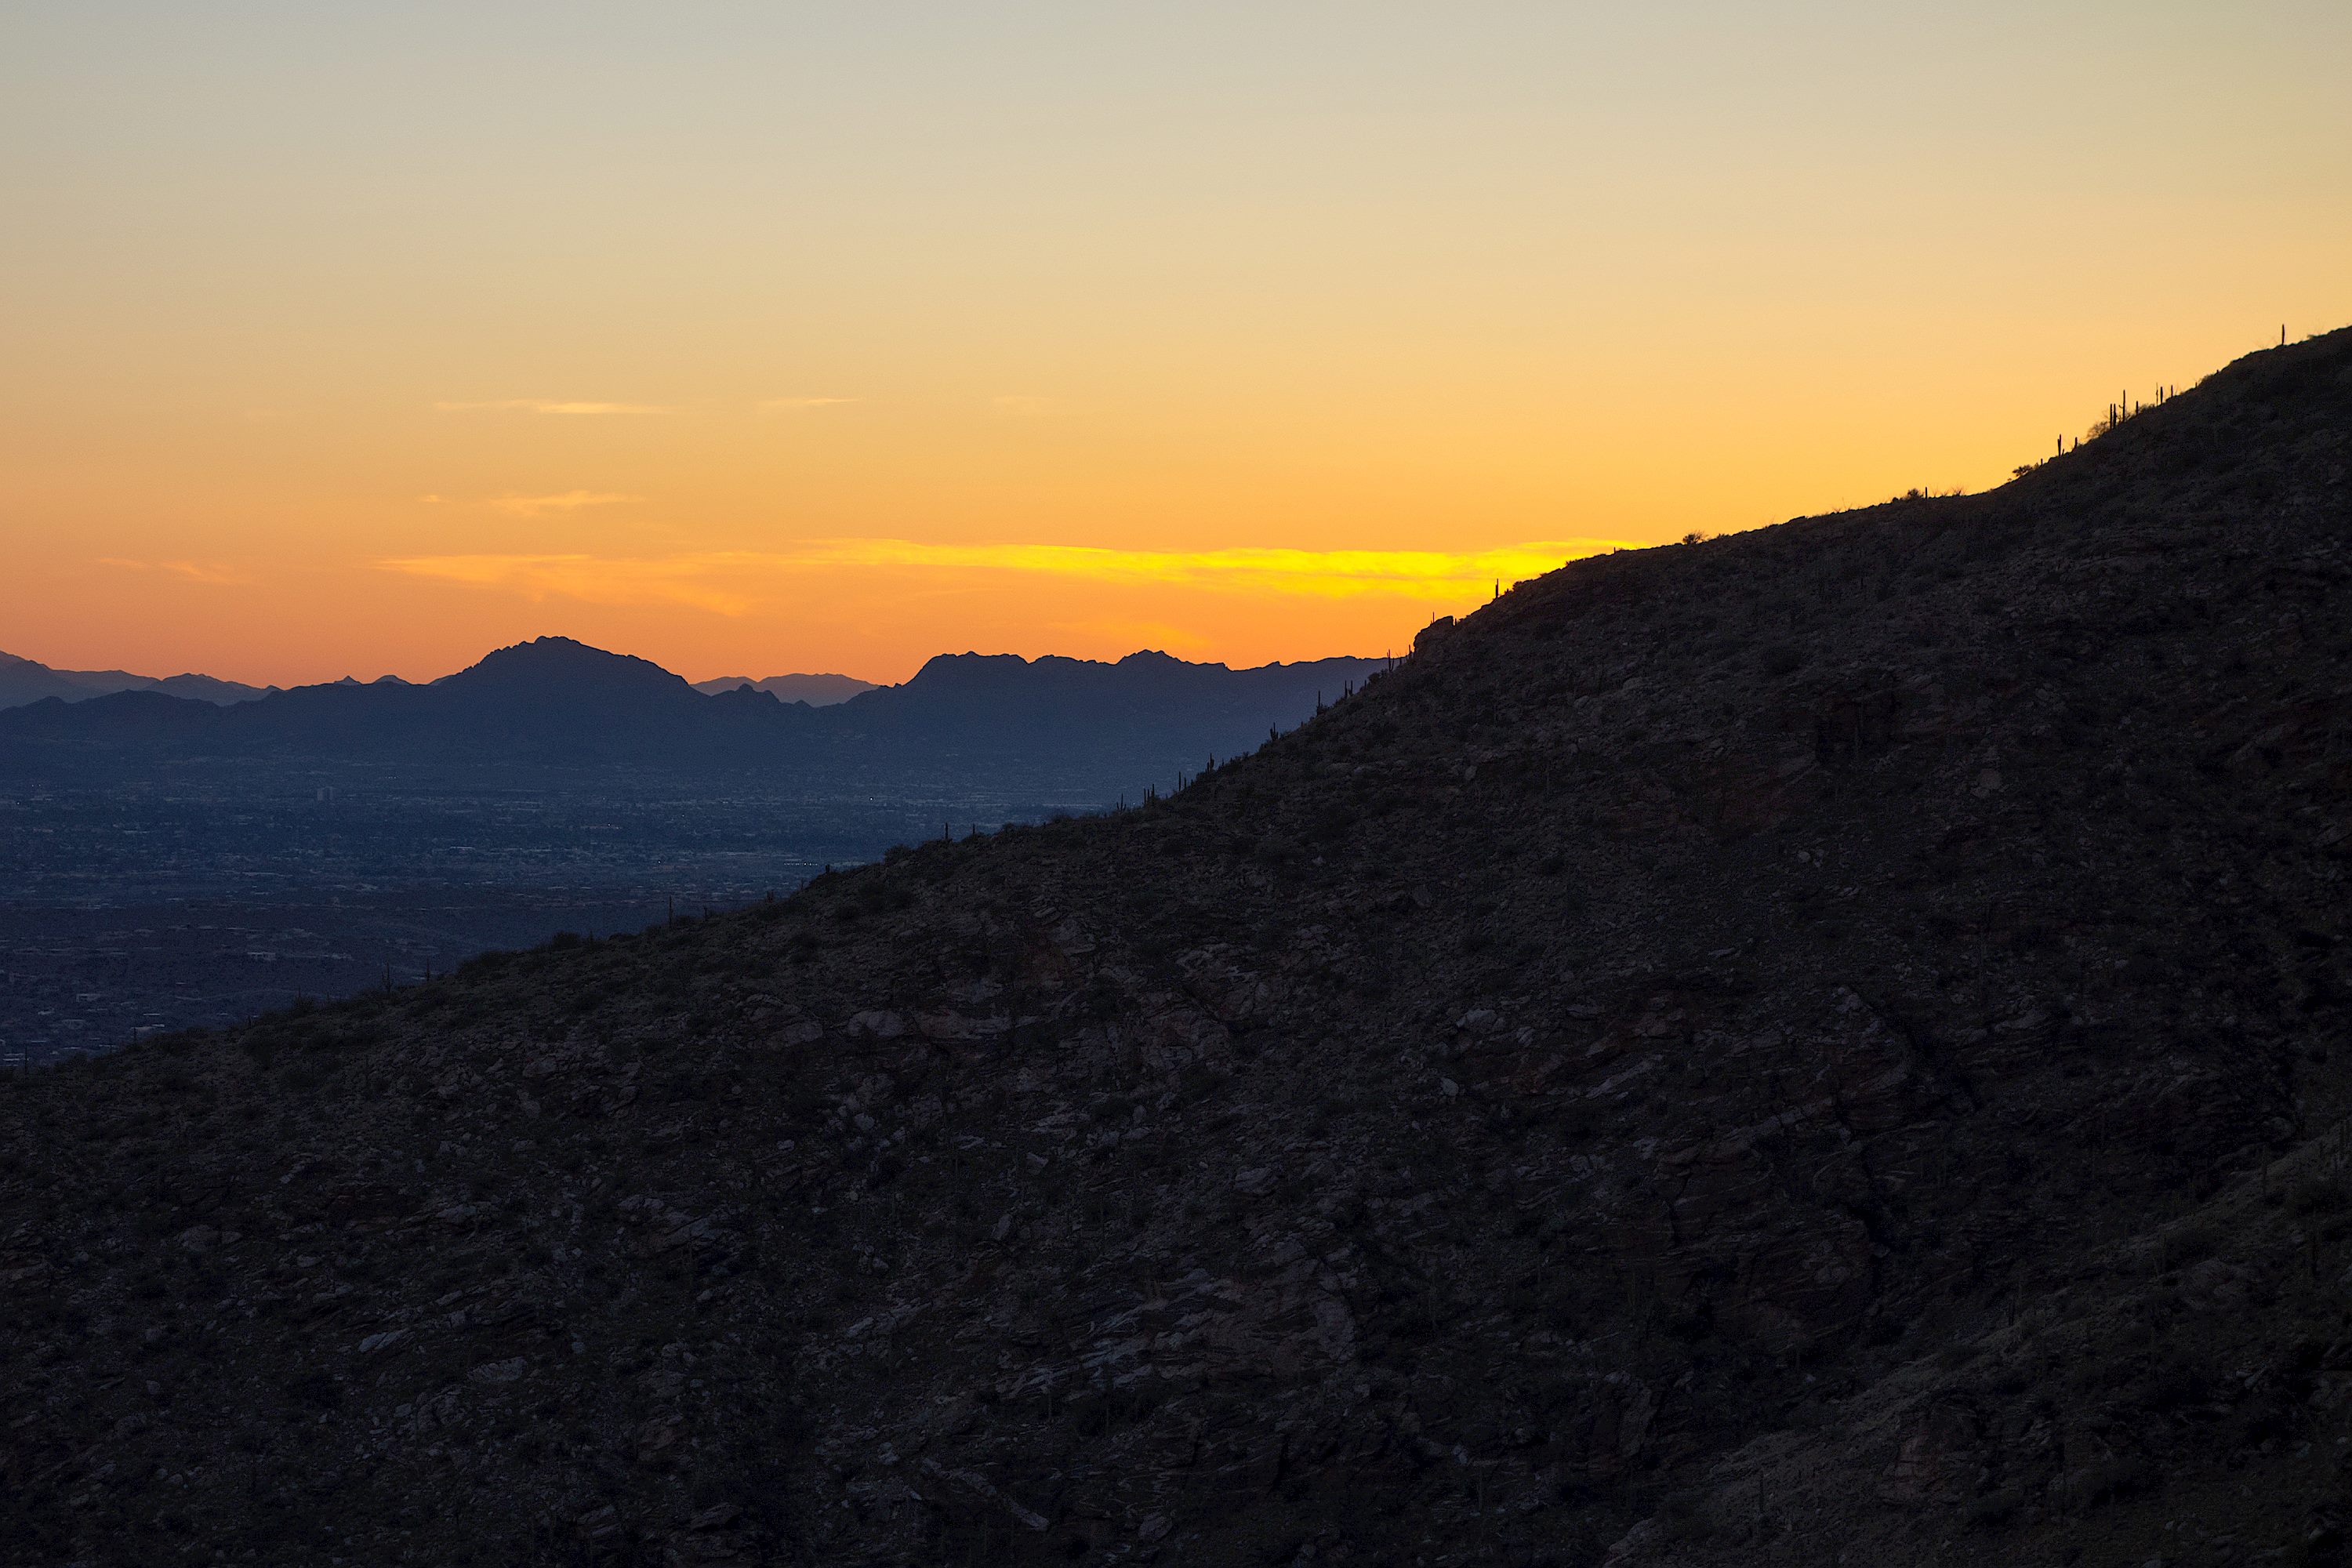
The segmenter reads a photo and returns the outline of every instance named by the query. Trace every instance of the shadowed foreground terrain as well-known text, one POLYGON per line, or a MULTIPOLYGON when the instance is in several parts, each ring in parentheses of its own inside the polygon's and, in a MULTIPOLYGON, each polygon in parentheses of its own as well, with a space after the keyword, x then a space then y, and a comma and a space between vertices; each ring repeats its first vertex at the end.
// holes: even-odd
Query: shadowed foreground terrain
POLYGON ((2185 1563, 2341 1562, 2352 1472, 2352 1047, 2345 875, 2352 837, 2352 332, 2254 356, 1992 495, 1898 503, 1710 542, 1590 560, 1515 590, 1318 720, 1147 808, 922 848, 739 916, 476 963, 428 986, 57 1068, 0 1090, 0 1536, 16 1561, 977 1563, 2185 1563))

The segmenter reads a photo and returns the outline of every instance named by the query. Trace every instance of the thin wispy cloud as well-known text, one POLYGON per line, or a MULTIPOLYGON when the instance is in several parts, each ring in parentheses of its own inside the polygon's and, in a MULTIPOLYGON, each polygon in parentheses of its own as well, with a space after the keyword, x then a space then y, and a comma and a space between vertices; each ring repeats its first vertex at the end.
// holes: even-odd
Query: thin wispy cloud
POLYGON ((488 504, 499 510, 522 516, 535 516, 552 511, 568 511, 585 508, 637 502, 645 499, 635 495, 575 490, 557 494, 536 496, 511 495, 499 498, 488 504))
POLYGON ((575 553, 446 555, 390 559, 376 562, 378 569, 476 587, 516 592, 536 603, 558 597, 609 605, 679 605, 728 616, 740 616, 756 608, 760 599, 726 582, 725 554, 641 559, 614 559, 575 553))
POLYGON ((1569 560, 1622 546, 1619 540, 1579 539, 1530 542, 1471 552, 1345 550, 1314 551, 1272 547, 1160 552, 1052 544, 950 544, 888 539, 839 539, 805 542, 793 560, 835 565, 1002 571, 1123 583, 1176 584, 1211 589, 1336 597, 1377 595, 1455 598, 1553 570, 1569 560))
POLYGON ((107 557, 99 559, 99 564, 114 568, 163 574, 205 585, 251 585, 256 580, 248 574, 224 565, 184 560, 163 561, 146 561, 123 558, 107 557))
POLYGON ((444 413, 522 412, 538 415, 583 416, 662 414, 669 411, 656 405, 612 402, 525 399, 505 399, 501 400, 435 403, 435 411, 444 413))
POLYGON ((1312 551, 1266 547, 1162 552, 1046 544, 950 544, 891 539, 816 539, 775 551, 698 552, 656 557, 607 557, 583 553, 436 555, 386 559, 376 563, 382 570, 518 593, 535 599, 566 597, 604 604, 683 604, 730 615, 744 614, 782 593, 788 579, 829 570, 1020 574, 1115 584, 1168 585, 1269 596, 1350 597, 1380 595, 1443 604, 1484 598, 1492 586, 1541 574, 1574 559, 1622 546, 1622 541, 1584 538, 1519 542, 1475 552, 1312 551))
POLYGON ((761 413, 792 413, 858 403, 863 401, 860 397, 835 395, 811 395, 765 399, 757 405, 761 413))
POLYGON ((1162 621, 1114 617, 1066 618, 1050 623, 1051 628, 1078 641, 1153 649, 1181 656, 1209 651, 1213 644, 1197 630, 1162 621))

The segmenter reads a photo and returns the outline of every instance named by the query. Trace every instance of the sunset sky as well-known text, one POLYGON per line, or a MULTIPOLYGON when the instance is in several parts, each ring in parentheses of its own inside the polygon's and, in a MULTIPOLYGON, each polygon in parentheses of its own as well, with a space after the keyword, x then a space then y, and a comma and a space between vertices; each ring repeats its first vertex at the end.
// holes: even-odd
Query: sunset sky
POLYGON ((1922 487, 1983 489, 2087 426, 2118 394, 2189 382, 2252 348, 2352 322, 2352 6, 2340 0, 2018 4, 1220 4, 128 5, 15 0, 0 21, 0 649, 55 664, 276 681, 443 674, 497 645, 551 632, 649 657, 691 678, 817 668, 898 680, 940 650, 1116 656, 1143 647, 1239 664, 1402 647, 1417 626, 1580 552, 1750 527, 1922 487))

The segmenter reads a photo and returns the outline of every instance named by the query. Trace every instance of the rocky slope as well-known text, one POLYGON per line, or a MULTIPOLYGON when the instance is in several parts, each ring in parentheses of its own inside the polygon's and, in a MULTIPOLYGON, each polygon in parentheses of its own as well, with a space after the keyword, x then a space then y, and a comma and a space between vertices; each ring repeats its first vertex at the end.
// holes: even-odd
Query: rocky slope
POLYGON ((0 1092, 0 1536, 19 1561, 488 1562, 2243 1563, 2339 1561, 2352 1448, 2347 901, 2352 787, 2352 332, 2261 354, 1990 496, 1899 503, 1717 541, 1592 560, 1519 587, 1300 730, 1143 809, 914 850, 736 918, 476 964, 430 986, 42 1074, 0 1092))

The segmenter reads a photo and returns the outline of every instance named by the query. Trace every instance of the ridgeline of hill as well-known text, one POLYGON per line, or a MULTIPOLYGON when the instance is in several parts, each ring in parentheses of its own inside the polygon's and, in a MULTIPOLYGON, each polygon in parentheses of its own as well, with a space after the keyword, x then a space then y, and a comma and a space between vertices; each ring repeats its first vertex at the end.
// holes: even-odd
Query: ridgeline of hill
POLYGON ((2352 1436, 2352 1055, 2346 876, 2352 820, 2352 331, 2261 354, 1990 495, 1893 504, 1704 543, 1587 560, 1508 594, 1317 721, 1146 808, 923 848, 707 924, 478 963, 431 985, 42 1073, 0 1091, 0 1535, 20 1561, 1467 1563, 1651 1564, 2325 1563, 2342 1560, 2352 1436))

